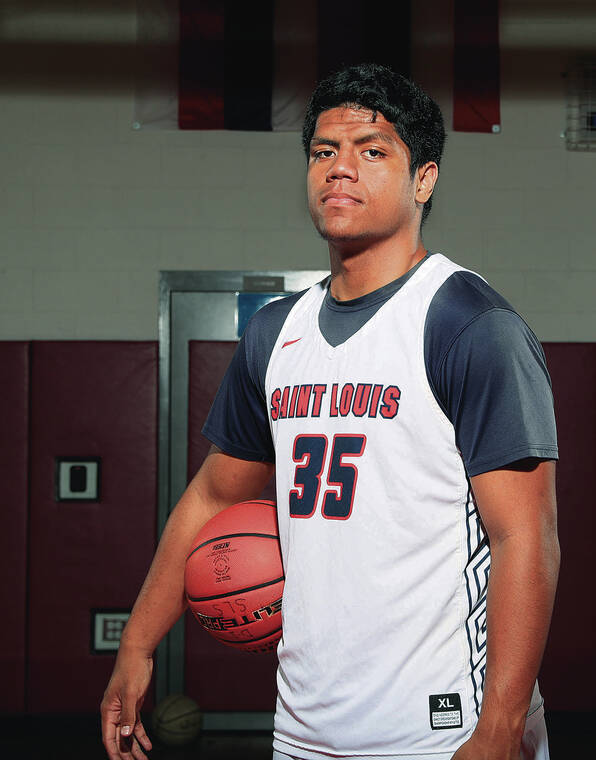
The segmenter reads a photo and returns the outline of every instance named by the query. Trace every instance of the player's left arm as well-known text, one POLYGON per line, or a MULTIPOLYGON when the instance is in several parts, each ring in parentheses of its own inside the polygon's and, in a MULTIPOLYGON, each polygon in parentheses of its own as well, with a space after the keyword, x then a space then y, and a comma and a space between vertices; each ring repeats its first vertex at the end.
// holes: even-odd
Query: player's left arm
POLYGON ((471 479, 476 502, 490 541, 491 561, 487 602, 487 657, 483 703, 478 723, 471 737, 453 756, 453 760, 520 760, 520 746, 533 689, 540 665, 549 629, 557 581, 560 556, 556 524, 555 465, 553 461, 530 460, 526 467, 495 470, 477 475, 471 479))

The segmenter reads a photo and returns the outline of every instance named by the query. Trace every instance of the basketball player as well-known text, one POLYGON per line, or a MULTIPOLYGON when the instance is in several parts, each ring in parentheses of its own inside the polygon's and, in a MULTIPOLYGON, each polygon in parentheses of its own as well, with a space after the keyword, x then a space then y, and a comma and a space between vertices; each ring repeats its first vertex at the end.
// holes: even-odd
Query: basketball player
POLYGON ((540 343, 512 307, 479 276, 424 248, 420 228, 430 209, 445 137, 440 109, 414 84, 378 65, 365 65, 347 69, 319 84, 312 97, 304 125, 309 208, 317 231, 328 241, 332 277, 306 291, 268 305, 252 317, 203 429, 214 446, 171 516, 124 635, 115 669, 102 703, 104 742, 111 759, 142 758, 151 745, 138 718, 157 643, 184 610, 183 569, 191 540, 207 519, 231 503, 258 496, 275 469, 281 546, 286 575, 273 758, 314 760, 328 757, 397 760, 548 760, 542 702, 536 681, 550 620, 558 570, 553 461, 557 455, 551 388, 540 343), (122 737, 137 738, 128 748, 122 737))

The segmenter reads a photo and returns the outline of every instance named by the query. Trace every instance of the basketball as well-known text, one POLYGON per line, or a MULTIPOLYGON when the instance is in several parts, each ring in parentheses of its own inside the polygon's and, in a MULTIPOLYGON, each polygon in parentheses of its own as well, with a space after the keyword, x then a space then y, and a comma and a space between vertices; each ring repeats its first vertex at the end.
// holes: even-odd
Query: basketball
POLYGON ((252 653, 268 652, 274 649, 281 637, 281 611, 284 576, 279 542, 276 503, 264 500, 253 500, 236 504, 223 510, 206 523, 194 540, 192 550, 187 558, 185 572, 185 591, 192 613, 205 630, 223 644, 252 653))
POLYGON ((164 744, 168 746, 183 746, 192 742, 198 735, 201 729, 202 717, 198 704, 190 698, 181 694, 166 696, 154 709, 152 715, 152 727, 157 738, 164 744))

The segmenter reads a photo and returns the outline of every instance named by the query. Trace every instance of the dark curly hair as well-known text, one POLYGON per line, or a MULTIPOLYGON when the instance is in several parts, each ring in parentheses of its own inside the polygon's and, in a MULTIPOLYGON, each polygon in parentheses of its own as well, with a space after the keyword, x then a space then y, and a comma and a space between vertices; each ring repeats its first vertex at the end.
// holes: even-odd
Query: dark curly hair
MULTIPOLYGON (((308 104, 303 126, 302 140, 307 159, 310 151, 310 142, 314 133, 318 116, 324 111, 341 106, 358 106, 372 111, 375 120, 377 112, 393 124, 396 132, 410 150, 410 172, 412 178, 419 167, 430 161, 440 164, 446 136, 442 114, 437 104, 415 83, 385 66, 372 63, 365 63, 348 67, 327 77, 316 86, 308 104)), ((432 195, 424 205, 422 223, 426 220, 432 206, 432 195)))

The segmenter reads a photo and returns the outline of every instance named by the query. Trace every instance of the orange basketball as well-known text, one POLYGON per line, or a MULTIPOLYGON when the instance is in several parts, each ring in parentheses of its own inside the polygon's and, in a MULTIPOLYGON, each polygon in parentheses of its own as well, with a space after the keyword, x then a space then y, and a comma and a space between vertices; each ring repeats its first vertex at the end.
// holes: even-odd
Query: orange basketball
POLYGON ((222 643, 249 652, 265 652, 273 650, 281 637, 281 610, 284 576, 279 541, 276 506, 273 501, 253 500, 236 504, 222 511, 207 522, 195 538, 192 550, 187 558, 185 572, 185 590, 191 611, 200 624, 215 638, 222 643))

